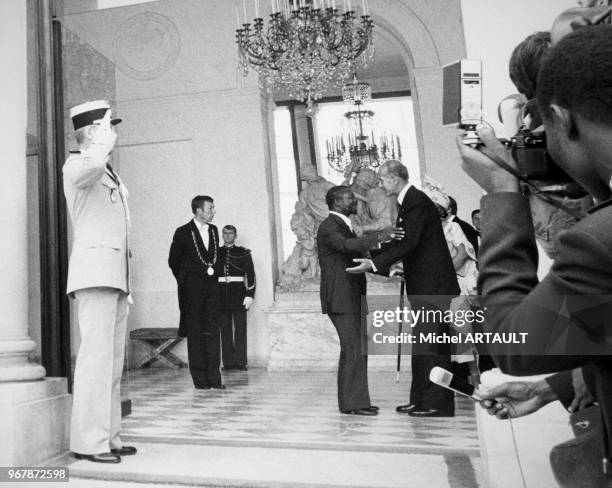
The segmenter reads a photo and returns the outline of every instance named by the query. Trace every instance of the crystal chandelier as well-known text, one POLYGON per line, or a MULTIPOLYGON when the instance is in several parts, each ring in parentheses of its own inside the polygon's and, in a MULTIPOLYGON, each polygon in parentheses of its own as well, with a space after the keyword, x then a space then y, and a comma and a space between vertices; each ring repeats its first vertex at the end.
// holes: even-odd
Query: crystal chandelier
POLYGON ((259 73, 260 86, 270 93, 277 88, 312 108, 314 101, 321 98, 330 87, 339 86, 348 78, 357 65, 364 65, 373 55, 372 31, 373 23, 369 15, 366 0, 361 0, 361 15, 359 19, 349 0, 343 0, 343 12, 336 7, 336 0, 270 0, 272 11, 266 27, 259 13, 259 0, 255 0, 255 18, 252 24, 247 21, 246 0, 243 0, 244 23, 240 26, 240 18, 236 36, 239 54, 239 66, 246 77, 250 66, 259 73))
POLYGON ((349 126, 348 133, 344 133, 326 141, 327 158, 332 169, 347 176, 347 171, 356 172, 365 167, 374 169, 378 167, 384 162, 390 159, 401 160, 401 150, 399 136, 395 135, 384 134, 375 139, 373 128, 374 111, 369 110, 363 110, 362 105, 371 99, 371 89, 370 84, 358 81, 356 74, 353 74, 353 82, 344 84, 342 91, 344 103, 353 105, 355 109, 344 114, 349 126))

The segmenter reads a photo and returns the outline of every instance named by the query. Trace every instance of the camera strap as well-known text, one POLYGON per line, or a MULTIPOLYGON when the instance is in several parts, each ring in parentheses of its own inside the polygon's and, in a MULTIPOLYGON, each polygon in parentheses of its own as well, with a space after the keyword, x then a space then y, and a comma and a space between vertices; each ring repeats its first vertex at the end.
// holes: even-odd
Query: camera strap
POLYGON ((514 168, 504 161, 497 157, 492 159, 496 164, 514 176, 520 181, 527 186, 536 197, 561 210, 567 213, 576 219, 580 220, 587 216, 585 213, 577 209, 568 207, 554 198, 548 193, 542 190, 531 181, 521 174, 514 168))

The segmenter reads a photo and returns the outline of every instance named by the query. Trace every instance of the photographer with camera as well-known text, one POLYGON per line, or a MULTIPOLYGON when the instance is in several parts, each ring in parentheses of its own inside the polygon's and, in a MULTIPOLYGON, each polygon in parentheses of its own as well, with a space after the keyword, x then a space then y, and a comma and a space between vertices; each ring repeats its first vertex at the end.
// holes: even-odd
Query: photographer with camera
POLYGON ((530 186, 523 185, 524 193, 529 197, 536 239, 546 254, 553 260, 557 257, 557 246, 558 234, 574 225, 593 204, 592 199, 583 188, 571 179, 546 153, 546 141, 542 118, 539 113, 536 99, 537 77, 542 60, 551 45, 551 36, 549 32, 536 32, 526 38, 516 46, 512 53, 509 64, 509 75, 520 94, 508 97, 500 102, 499 112, 500 118, 513 140, 513 156, 518 166, 519 172, 531 180, 530 186), (517 103, 515 97, 519 97, 522 103, 517 103), (567 208, 572 209, 572 213, 568 213, 567 208))
MULTIPOLYGON (((586 351, 581 355, 551 356, 544 354, 520 355, 513 349, 498 348, 493 355, 502 372, 515 375, 530 375, 561 371, 583 366, 589 388, 595 395, 603 413, 603 433, 606 445, 603 460, 605 473, 610 458, 612 433, 612 360, 605 339, 609 333, 609 315, 601 315, 602 306, 609 313, 609 304, 595 300, 596 306, 584 311, 572 307, 572 297, 582 297, 612 295, 612 192, 610 188, 612 172, 612 25, 599 25, 575 31, 550 48, 539 70, 537 89, 537 102, 547 135, 547 148, 555 163, 587 191, 597 203, 581 221, 558 236, 558 255, 548 275, 539 283, 537 277, 537 253, 528 198, 522 194, 518 178, 500 166, 507 165, 516 170, 518 166, 510 153, 497 139, 489 127, 480 126, 477 131, 484 145, 477 150, 458 141, 464 169, 488 194, 482 198, 482 238, 480 254, 479 291, 494 308, 488 310, 486 328, 492 332, 529 332, 543 340, 581 332, 600 348, 586 351), (569 320, 565 318, 562 305, 568 306, 569 320)), ((502 405, 505 399, 494 396, 489 398, 502 405)))

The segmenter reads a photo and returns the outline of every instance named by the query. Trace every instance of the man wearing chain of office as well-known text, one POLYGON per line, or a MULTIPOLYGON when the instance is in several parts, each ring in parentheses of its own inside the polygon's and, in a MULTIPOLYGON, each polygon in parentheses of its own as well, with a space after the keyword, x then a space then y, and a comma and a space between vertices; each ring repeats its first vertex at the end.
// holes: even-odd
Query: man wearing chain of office
POLYGON ((168 263, 177 282, 180 314, 179 336, 187 337, 187 343, 189 367, 195 388, 204 390, 212 388, 224 389, 219 368, 220 364, 220 344, 218 328, 219 316, 219 295, 217 283, 218 277, 215 271, 219 255, 219 234, 216 226, 211 223, 215 215, 214 200, 209 196, 199 196, 193 198, 191 205, 194 218, 184 225, 176 229, 170 249, 168 263))

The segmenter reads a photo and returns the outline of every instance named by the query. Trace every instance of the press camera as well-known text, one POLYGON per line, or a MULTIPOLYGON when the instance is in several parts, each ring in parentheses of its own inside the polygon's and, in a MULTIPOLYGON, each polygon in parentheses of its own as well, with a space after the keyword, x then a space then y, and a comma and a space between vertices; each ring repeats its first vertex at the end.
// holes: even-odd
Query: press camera
MULTIPOLYGON (((483 122, 482 99, 482 64, 480 60, 464 59, 443 67, 443 126, 457 126, 465 130, 463 143, 476 147, 482 144, 476 132, 477 126, 483 122)), ((499 139, 506 147, 510 148, 520 174, 528 180, 567 183, 573 181, 561 168, 554 163, 546 148, 546 137, 544 132, 533 132, 526 130, 521 130, 510 139, 499 139)))
MULTIPOLYGON (((476 147, 482 143, 476 132, 476 127, 483 122, 482 101, 482 64, 480 60, 463 59, 445 66, 443 70, 443 126, 457 126, 465 130, 464 144, 476 147)), ((509 139, 499 139, 503 144, 511 150, 518 167, 518 171, 525 179, 540 182, 552 182, 564 184, 573 183, 572 178, 553 161, 547 150, 545 133, 521 129, 509 139)), ((612 22, 612 0, 592 0, 586 7, 569 9, 558 16, 551 29, 551 36, 553 44, 557 42, 571 31, 588 26, 612 22)))

